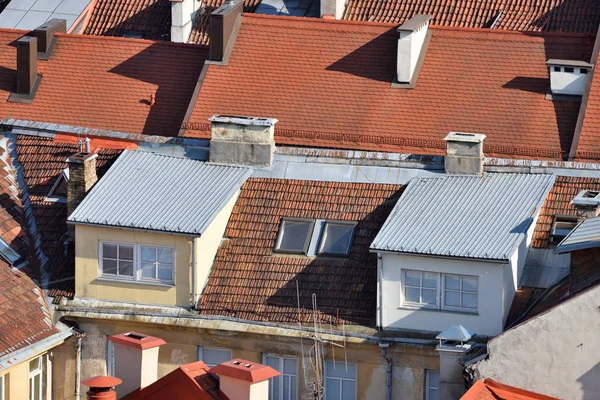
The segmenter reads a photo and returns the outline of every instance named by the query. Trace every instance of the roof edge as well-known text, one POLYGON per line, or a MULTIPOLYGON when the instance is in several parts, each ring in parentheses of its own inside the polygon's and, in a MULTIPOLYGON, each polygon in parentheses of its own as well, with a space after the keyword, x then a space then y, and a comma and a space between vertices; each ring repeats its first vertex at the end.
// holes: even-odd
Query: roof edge
MULTIPOLYGON (((160 40, 139 39, 131 38, 108 36, 101 36, 80 34, 68 33, 54 33, 59 38, 63 38, 81 40, 87 40, 103 42, 117 42, 143 44, 148 44, 166 46, 196 48, 206 48, 206 46, 192 43, 182 42, 175 42, 160 40)), ((29 31, 25 31, 27 34, 29 31)))

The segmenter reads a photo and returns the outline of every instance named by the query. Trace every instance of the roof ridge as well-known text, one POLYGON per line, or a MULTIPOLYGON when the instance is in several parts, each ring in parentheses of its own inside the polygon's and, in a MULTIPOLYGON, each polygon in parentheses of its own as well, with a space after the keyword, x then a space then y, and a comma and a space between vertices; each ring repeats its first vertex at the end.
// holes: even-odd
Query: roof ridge
POLYGON ((356 21, 332 19, 314 18, 303 17, 287 16, 278 15, 278 16, 273 15, 249 13, 242 13, 243 17, 249 17, 252 19, 258 19, 278 21, 285 21, 285 20, 301 22, 322 24, 341 25, 352 25, 376 27, 388 27, 401 26, 397 23, 387 23, 367 21, 356 21))
MULTIPOLYGON (((183 43, 160 40, 154 40, 130 38, 121 37, 105 36, 90 35, 69 33, 55 33, 55 36, 70 39, 81 40, 85 39, 89 40, 93 40, 103 42, 120 42, 125 43, 148 44, 152 44, 156 45, 180 47, 199 48, 203 48, 207 47, 202 45, 191 43, 183 43)), ((24 32, 30 32, 29 30, 24 32)))
POLYGON ((524 31, 505 29, 479 28, 473 27, 448 26, 436 25, 430 25, 429 28, 434 30, 443 31, 448 31, 480 33, 486 33, 502 35, 508 35, 532 37, 558 37, 568 38, 570 37, 579 38, 588 37, 593 38, 596 36, 588 33, 551 32, 541 31, 524 31))

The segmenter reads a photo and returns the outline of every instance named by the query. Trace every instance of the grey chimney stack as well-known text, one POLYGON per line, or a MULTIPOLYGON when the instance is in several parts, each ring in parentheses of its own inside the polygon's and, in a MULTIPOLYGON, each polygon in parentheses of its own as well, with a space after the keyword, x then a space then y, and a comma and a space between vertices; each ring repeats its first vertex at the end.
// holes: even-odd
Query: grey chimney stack
POLYGON ((66 19, 51 19, 44 24, 33 30, 32 34, 38 39, 37 51, 38 53, 38 58, 42 60, 48 60, 56 42, 55 33, 66 33, 66 19))
POLYGON ((229 42, 232 36, 237 18, 240 16, 243 10, 243 4, 242 0, 227 0, 226 2, 210 14, 210 61, 224 61, 229 42))
POLYGON ((483 141, 486 136, 481 134, 454 132, 450 132, 445 139, 447 143, 447 153, 444 160, 446 173, 451 174, 464 174, 479 175, 483 173, 483 163, 484 159, 483 146, 483 141))
POLYGON ((29 36, 24 36, 16 41, 17 49, 17 88, 16 93, 23 95, 32 95, 37 81, 39 78, 37 72, 37 38, 29 36))

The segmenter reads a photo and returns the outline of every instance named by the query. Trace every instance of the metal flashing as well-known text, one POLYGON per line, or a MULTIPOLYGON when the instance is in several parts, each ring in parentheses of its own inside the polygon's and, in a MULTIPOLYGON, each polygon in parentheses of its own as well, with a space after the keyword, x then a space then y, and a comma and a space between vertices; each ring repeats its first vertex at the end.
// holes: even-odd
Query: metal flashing
POLYGON ((553 252, 557 254, 569 253, 573 251, 588 249, 598 247, 600 247, 600 217, 595 217, 586 219, 576 226, 559 244, 553 252))

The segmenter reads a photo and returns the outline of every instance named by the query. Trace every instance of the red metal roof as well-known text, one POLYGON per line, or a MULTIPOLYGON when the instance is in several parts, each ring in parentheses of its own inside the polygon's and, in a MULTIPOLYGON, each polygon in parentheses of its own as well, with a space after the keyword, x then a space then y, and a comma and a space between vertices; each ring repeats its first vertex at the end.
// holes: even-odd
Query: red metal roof
POLYGON ((478 380, 461 398, 461 400, 559 400, 558 398, 552 397, 506 385, 496 382, 490 379, 478 380))
POLYGON ((432 15, 432 24, 443 26, 477 28, 489 28, 496 21, 494 27, 498 29, 506 29, 524 31, 549 31, 579 33, 592 33, 596 32, 600 19, 600 3, 596 0, 447 0, 349 0, 345 9, 344 19, 358 21, 369 21, 403 23, 416 14, 427 14, 432 15))
POLYGON ((443 138, 451 131, 486 133, 485 150, 488 155, 560 159, 566 156, 571 144, 579 109, 578 102, 555 102, 544 99, 550 85, 545 61, 550 58, 589 60, 593 43, 592 36, 524 33, 478 29, 431 28, 432 36, 415 89, 392 88, 391 84, 395 75, 397 39, 396 25, 245 14, 227 66, 210 65, 186 131, 186 136, 207 138, 211 135, 207 119, 213 114, 248 115, 277 118, 276 142, 280 144, 444 155, 446 146, 443 138))

